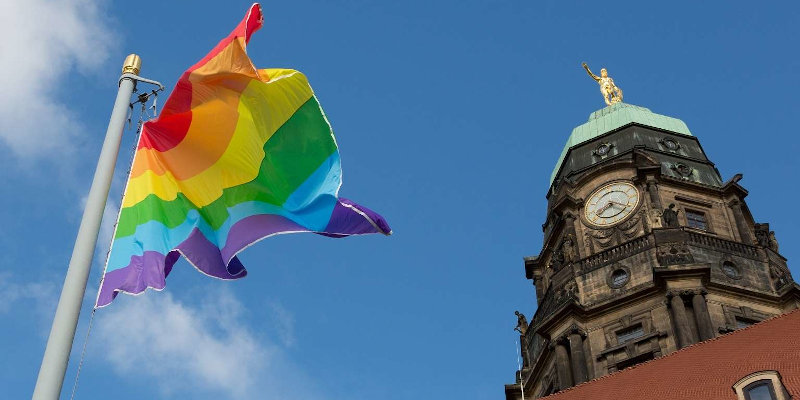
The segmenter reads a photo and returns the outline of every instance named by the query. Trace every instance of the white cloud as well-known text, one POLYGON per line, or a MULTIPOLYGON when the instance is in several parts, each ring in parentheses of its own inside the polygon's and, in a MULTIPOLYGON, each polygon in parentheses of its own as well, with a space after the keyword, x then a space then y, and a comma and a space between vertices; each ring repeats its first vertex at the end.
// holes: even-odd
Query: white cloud
MULTIPOLYGON (((184 398, 273 398, 318 399, 309 376, 291 362, 281 345, 255 333, 249 322, 248 312, 239 300, 226 290, 212 289, 189 304, 178 301, 168 292, 148 292, 138 297, 120 296, 111 306, 98 311, 92 346, 100 347, 99 352, 120 377, 148 383, 160 389, 164 397, 171 398, 179 394, 184 398)), ((282 308, 283 318, 294 321, 291 314, 282 308)), ((287 336, 278 342, 294 342, 293 338, 287 336)))
MULTIPOLYGON (((0 52, 0 86, 3 91, 0 101, 0 142, 8 146, 20 157, 42 156, 57 148, 61 152, 70 150, 69 143, 83 130, 72 108, 59 99, 59 88, 67 77, 77 71, 94 71, 104 64, 114 41, 114 35, 107 25, 107 18, 102 11, 101 0, 25 0, 21 1, 4 1, 0 10, 0 34, 4 39, 0 52)), ((71 100, 80 101, 80 94, 70 94, 71 100)), ((79 93, 78 89, 69 92, 79 93)))
POLYGON ((0 315, 6 314, 15 308, 23 308, 29 310, 34 309, 37 313, 38 318, 44 321, 47 317, 51 317, 55 309, 55 302, 58 295, 57 287, 54 282, 47 280, 41 280, 37 282, 17 282, 10 272, 0 273, 0 315))
POLYGON ((294 346, 296 342, 294 331, 295 320, 294 316, 279 303, 275 301, 268 302, 268 305, 271 310, 275 328, 279 338, 284 346, 288 348, 294 346))

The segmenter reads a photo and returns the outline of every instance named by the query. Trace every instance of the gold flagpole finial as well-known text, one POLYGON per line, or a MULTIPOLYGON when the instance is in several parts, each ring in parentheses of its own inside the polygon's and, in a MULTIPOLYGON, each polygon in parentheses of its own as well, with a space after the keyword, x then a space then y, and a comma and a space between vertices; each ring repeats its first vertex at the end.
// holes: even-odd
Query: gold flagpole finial
POLYGON ((122 73, 130 73, 135 75, 139 74, 142 62, 140 57, 135 54, 131 54, 126 57, 123 66, 122 73))

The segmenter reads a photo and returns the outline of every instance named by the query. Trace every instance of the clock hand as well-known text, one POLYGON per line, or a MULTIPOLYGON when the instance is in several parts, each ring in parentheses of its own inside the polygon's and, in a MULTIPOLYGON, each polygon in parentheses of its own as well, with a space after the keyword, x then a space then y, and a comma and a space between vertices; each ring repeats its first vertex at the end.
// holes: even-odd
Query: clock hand
POLYGON ((612 206, 612 203, 609 202, 599 210, 594 213, 599 217, 600 216, 599 214, 605 211, 612 206))

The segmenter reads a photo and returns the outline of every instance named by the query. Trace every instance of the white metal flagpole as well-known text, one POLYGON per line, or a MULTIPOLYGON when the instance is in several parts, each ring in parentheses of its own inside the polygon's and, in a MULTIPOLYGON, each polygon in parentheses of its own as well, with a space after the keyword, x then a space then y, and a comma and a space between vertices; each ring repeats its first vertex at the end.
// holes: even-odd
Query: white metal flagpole
POLYGON ((119 88, 85 207, 51 330, 47 343, 32 399, 37 400, 58 400, 62 387, 75 334, 98 235, 118 154, 127 113, 136 83, 136 78, 141 67, 141 58, 137 55, 131 53, 125 60, 119 84, 119 88))

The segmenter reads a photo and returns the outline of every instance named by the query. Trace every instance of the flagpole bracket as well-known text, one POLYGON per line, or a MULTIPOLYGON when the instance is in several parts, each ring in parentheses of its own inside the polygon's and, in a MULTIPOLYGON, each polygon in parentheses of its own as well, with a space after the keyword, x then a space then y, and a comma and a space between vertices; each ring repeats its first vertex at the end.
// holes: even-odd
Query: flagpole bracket
POLYGON ((119 79, 119 83, 126 79, 130 79, 136 82, 141 82, 153 85, 158 86, 160 92, 166 88, 159 82, 154 80, 144 78, 132 73, 123 73, 119 79))

